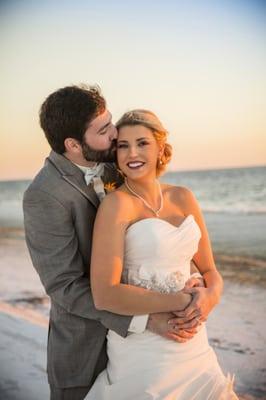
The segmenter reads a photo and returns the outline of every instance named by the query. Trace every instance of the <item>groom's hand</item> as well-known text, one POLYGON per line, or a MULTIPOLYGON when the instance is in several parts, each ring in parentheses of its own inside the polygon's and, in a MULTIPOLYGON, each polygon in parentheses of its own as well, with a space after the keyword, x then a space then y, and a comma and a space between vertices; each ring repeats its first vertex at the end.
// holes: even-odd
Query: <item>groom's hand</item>
POLYGON ((197 331, 197 328, 186 329, 180 328, 177 324, 173 325, 169 324, 169 320, 174 319, 172 318, 176 316, 172 313, 168 313, 158 313, 150 314, 147 325, 147 329, 154 333, 159 335, 165 338, 181 343, 185 342, 193 337, 197 331))

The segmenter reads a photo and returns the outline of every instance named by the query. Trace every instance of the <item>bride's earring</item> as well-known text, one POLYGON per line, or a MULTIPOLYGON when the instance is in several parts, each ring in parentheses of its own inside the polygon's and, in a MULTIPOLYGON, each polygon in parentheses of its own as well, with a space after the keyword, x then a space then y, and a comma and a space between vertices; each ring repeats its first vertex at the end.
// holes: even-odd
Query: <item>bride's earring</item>
POLYGON ((163 163, 162 158, 162 154, 159 154, 157 162, 158 165, 162 165, 163 163))
POLYGON ((164 148, 160 149, 160 151, 158 155, 157 165, 161 165, 160 166, 164 164, 162 158, 164 153, 164 149, 162 149, 164 148))

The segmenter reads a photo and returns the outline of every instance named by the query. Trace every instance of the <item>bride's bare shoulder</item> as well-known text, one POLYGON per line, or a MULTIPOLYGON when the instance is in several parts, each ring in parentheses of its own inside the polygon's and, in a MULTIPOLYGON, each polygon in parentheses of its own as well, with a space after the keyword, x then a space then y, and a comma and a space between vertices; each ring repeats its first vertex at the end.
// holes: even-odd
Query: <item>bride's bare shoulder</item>
POLYGON ((183 186, 179 186, 171 185, 168 184, 161 187, 171 202, 175 203, 176 204, 185 209, 186 208, 190 205, 194 204, 195 200, 195 197, 192 191, 188 188, 183 186))
POLYGON ((109 193, 104 198, 99 207, 98 212, 106 216, 110 216, 110 219, 119 218, 126 219, 124 220, 130 219, 130 211, 133 205, 133 198, 121 188, 116 190, 109 193))
POLYGON ((191 196, 193 196, 193 192, 188 188, 183 186, 179 186, 167 184, 163 184, 162 187, 163 191, 170 196, 174 198, 185 199, 191 196))

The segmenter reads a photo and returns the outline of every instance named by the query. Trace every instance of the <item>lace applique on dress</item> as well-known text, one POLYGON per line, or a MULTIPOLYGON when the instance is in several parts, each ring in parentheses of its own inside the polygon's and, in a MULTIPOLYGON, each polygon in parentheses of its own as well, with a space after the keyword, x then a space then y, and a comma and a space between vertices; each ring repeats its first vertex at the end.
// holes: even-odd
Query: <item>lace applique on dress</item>
POLYGON ((183 289, 185 282, 187 279, 184 274, 180 271, 167 272, 163 272, 158 270, 156 271, 154 267, 149 269, 149 266, 141 266, 137 269, 132 270, 128 269, 124 270, 123 275, 123 282, 136 286, 156 291, 163 293, 169 293, 176 292, 183 289))

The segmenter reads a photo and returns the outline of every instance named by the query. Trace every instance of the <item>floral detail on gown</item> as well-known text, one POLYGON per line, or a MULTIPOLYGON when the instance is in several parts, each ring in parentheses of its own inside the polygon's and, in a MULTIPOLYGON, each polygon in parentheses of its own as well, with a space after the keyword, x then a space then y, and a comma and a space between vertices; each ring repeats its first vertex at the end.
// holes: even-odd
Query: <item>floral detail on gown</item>
POLYGON ((173 293, 183 289, 186 280, 185 274, 180 271, 175 271, 166 273, 157 269, 153 266, 149 267, 150 266, 141 266, 133 271, 125 269, 122 277, 122 281, 132 285, 137 286, 151 290, 157 291, 163 293, 173 293))
MULTIPOLYGON (((125 338, 120 337, 113 331, 109 330, 107 337, 107 348, 108 360, 107 368, 99 375, 85 400, 196 400, 236 400, 237 397, 233 391, 233 380, 230 376, 226 378, 221 370, 214 352, 208 342, 205 324, 202 325, 196 335, 190 340, 184 343, 179 343, 166 339, 147 330, 140 334, 132 333, 125 338)), ((189 215, 178 228, 168 222, 157 218, 150 218, 136 222, 127 229, 125 240, 124 267, 122 275, 122 282, 165 293, 172 293, 182 289, 186 281, 190 276, 190 262, 197 250, 201 234, 200 230, 192 215, 189 215)))

